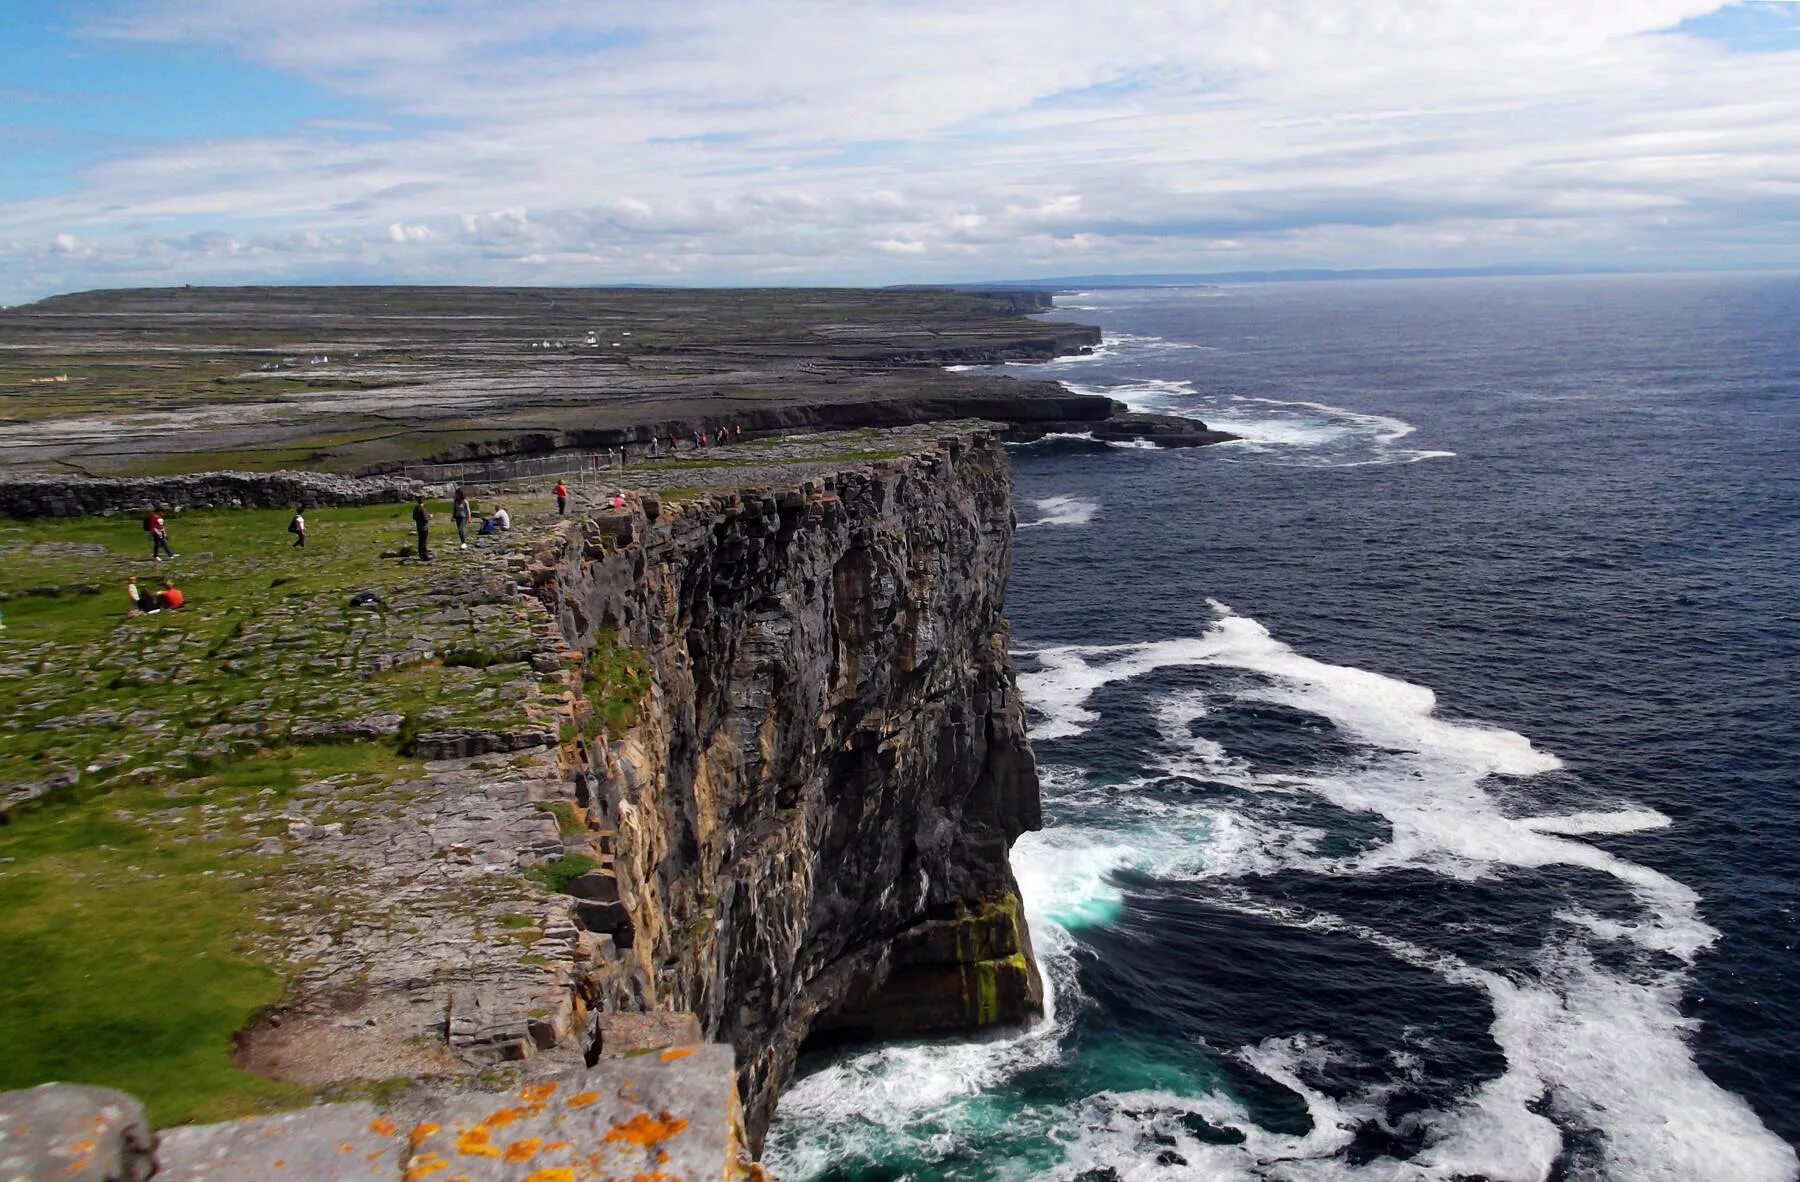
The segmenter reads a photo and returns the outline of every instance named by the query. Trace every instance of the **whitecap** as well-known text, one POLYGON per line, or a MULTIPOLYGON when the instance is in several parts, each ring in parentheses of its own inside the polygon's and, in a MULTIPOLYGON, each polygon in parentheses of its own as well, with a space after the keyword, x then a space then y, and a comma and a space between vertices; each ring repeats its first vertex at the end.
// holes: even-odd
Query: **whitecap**
POLYGON ((1036 519, 1019 523, 1018 528, 1050 526, 1080 526, 1089 524, 1100 509, 1098 502, 1075 496, 1060 495, 1034 500, 1031 504, 1043 515, 1036 519))

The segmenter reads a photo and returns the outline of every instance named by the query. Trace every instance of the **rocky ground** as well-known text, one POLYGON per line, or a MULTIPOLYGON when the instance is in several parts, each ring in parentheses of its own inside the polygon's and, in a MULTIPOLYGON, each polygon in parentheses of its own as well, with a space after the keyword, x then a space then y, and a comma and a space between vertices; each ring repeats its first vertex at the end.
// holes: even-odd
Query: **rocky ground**
MULTIPOLYGON (((544 482, 475 492, 481 511, 503 500, 516 516, 512 533, 457 545, 447 502, 434 501, 433 562, 413 558, 409 505, 313 510, 306 549, 292 548, 284 510, 192 509, 168 514, 175 559, 154 565, 136 516, 0 521, 0 703, 14 723, 0 760, 0 994, 1 1088, 61 1078, 128 1087, 146 1097, 157 1122, 226 1115, 263 1106, 528 1057, 579 1061, 584 1010, 632 1008, 614 939, 573 922, 576 908, 605 910, 612 838, 580 805, 565 741, 626 717, 644 682, 630 652, 598 645, 584 684, 545 609, 521 584, 557 524, 544 482), (189 597, 180 611, 128 615, 124 583, 134 575, 147 586, 170 576, 189 597), (380 606, 352 609, 349 597, 366 590, 380 606)), ((782 481, 802 471, 889 458, 925 441, 919 429, 761 440, 624 472, 630 490, 661 488, 665 505, 708 487, 782 481)), ((578 513, 612 496, 611 482, 575 486, 578 513)), ((619 1027, 605 1039, 626 1049, 643 1033, 619 1027)))
POLYGON ((724 291, 361 287, 357 288, 206 288, 80 293, 0 311, 0 459, 10 469, 138 476, 209 470, 384 469, 431 457, 602 444, 619 436, 732 421, 755 431, 895 424, 958 417, 1104 418, 1108 400, 1071 395, 1057 385, 945 372, 944 363, 1051 357, 1097 344, 1097 329, 1035 321, 1022 314, 1049 306, 1042 292, 978 293, 943 290, 812 290, 724 291))

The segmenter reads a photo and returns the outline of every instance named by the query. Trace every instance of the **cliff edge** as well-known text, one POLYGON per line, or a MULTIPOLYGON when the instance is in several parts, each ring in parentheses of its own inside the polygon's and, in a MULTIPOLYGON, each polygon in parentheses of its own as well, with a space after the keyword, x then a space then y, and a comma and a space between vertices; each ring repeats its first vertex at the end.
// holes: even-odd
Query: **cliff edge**
POLYGON ((992 434, 976 429, 902 457, 810 479, 797 488, 712 494, 672 507, 652 495, 568 529, 537 557, 529 575, 537 596, 555 616, 573 661, 641 662, 643 696, 631 704, 585 703, 576 792, 592 827, 598 872, 578 888, 577 919, 623 951, 613 975, 583 983, 596 1007, 691 1010, 708 1036, 735 1046, 750 1138, 759 1147, 780 1089, 807 1039, 941 1034, 1023 1023, 1041 1012, 1042 990, 1007 853, 1014 838, 1040 825, 1038 783, 1007 651, 1003 601, 1013 534, 1009 465, 992 434))

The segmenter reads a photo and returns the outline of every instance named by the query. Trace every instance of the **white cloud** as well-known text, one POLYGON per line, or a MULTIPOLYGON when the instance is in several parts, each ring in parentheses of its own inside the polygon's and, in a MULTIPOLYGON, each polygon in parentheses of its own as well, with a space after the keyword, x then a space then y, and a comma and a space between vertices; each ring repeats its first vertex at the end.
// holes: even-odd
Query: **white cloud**
POLYGON ((379 118, 313 121, 278 136, 145 143, 90 166, 69 191, 1 206, 0 298, 104 282, 357 275, 444 280, 626 280, 879 282, 1025 274, 1070 263, 1115 270, 1300 265, 1429 265, 1524 261, 1800 262, 1791 193, 1800 176, 1800 54, 1731 54, 1707 41, 1660 32, 1717 6, 1714 0, 1449 5, 1421 0, 1181 0, 1097 8, 1067 0, 895 4, 704 0, 682 5, 545 0, 524 7, 481 0, 432 13, 370 0, 148 0, 96 20, 89 32, 152 53, 176 43, 239 56, 349 97, 379 118))

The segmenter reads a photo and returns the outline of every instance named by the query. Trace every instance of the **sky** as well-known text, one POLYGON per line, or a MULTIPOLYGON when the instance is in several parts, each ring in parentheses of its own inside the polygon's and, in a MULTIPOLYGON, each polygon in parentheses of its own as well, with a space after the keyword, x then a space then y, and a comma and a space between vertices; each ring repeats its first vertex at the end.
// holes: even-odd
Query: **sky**
POLYGON ((1800 3, 1696 0, 979 0, 889 0, 0 0, 0 303, 95 287, 258 282, 885 284, 1104 273, 1391 267, 1800 268, 1800 3))

